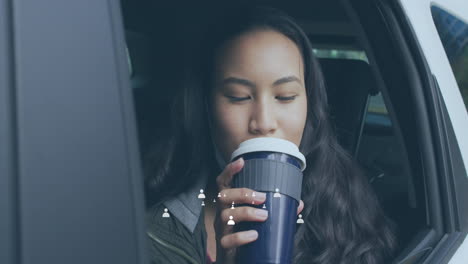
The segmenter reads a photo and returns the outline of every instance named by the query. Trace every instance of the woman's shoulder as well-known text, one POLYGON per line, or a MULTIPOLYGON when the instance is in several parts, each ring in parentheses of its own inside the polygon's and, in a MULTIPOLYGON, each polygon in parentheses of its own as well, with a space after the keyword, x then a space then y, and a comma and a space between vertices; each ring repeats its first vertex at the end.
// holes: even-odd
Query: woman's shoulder
POLYGON ((172 215, 167 209, 163 203, 158 203, 148 208, 146 212, 146 233, 149 249, 150 260, 155 263, 205 263, 206 257, 206 233, 204 226, 203 217, 201 217, 195 228, 192 232, 185 227, 178 218, 172 215))

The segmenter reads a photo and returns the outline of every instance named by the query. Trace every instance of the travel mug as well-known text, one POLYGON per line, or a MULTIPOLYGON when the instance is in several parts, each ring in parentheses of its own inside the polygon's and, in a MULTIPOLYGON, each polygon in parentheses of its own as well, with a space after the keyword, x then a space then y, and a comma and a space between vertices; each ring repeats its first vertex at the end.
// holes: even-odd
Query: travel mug
POLYGON ((234 225, 234 231, 256 230, 259 235, 256 241, 239 247, 237 253, 237 262, 242 264, 257 263, 262 263, 288 264, 292 262, 292 257, 297 216, 297 208, 300 202, 302 183, 302 172, 305 168, 306 162, 304 155, 300 152, 295 144, 286 140, 275 138, 255 138, 242 142, 232 154, 231 162, 241 157, 245 160, 244 168, 233 177, 232 188, 239 188, 245 187, 267 194, 265 203, 261 205, 248 205, 268 210, 268 219, 264 222, 242 222, 234 225))

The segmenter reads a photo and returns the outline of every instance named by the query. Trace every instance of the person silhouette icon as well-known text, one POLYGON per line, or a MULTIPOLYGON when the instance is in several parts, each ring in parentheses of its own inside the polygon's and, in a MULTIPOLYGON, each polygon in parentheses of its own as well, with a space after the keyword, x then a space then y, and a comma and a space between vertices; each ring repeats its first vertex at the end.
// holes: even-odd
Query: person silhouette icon
POLYGON ((234 201, 233 200, 231 207, 231 209, 235 209, 234 205, 234 201))
POLYGON ((165 207, 164 212, 162 215, 163 218, 169 218, 170 216, 169 212, 168 214, 168 209, 166 208, 165 207))
POLYGON ((303 224, 304 222, 304 220, 302 218, 302 214, 299 214, 299 218, 298 218, 296 223, 299 224, 303 224))
POLYGON ((275 188, 274 198, 278 198, 281 197, 281 193, 280 195, 279 190, 278 188, 275 188))
POLYGON ((202 200, 201 206, 205 206, 204 200, 203 202, 202 200))
POLYGON ((224 193, 223 196, 224 197, 228 196, 224 193))
POLYGON ((235 223, 233 219, 233 216, 229 216, 229 220, 230 219, 227 224, 233 226, 231 225, 235 225, 235 223))
POLYGON ((263 207, 261 208, 266 209, 266 204, 263 204, 263 207))
POLYGON ((205 199, 206 197, 204 193, 204 190, 202 189, 200 189, 200 194, 198 195, 198 199, 205 199))
POLYGON ((213 203, 216 203, 216 199, 213 199, 213 203))
POLYGON ((216 197, 220 198, 221 197, 221 193, 218 193, 218 196, 216 197))
POLYGON ((256 197, 256 195, 254 191, 252 194, 252 197, 256 197))

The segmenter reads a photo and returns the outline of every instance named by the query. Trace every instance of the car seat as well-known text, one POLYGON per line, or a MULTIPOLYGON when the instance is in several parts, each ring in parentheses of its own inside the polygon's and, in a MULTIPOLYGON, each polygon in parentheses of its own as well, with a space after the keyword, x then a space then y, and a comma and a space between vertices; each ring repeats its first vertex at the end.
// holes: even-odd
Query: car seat
POLYGON ((356 157, 362 132, 364 125, 370 95, 375 95, 377 91, 375 83, 369 64, 364 61, 348 59, 319 59, 325 80, 326 85, 331 118, 334 124, 338 139, 341 145, 351 154, 356 157))

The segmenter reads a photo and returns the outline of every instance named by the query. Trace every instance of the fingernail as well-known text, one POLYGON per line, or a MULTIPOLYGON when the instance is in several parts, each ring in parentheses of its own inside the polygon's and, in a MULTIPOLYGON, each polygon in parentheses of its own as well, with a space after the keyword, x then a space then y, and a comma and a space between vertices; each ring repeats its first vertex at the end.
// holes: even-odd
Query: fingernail
POLYGON ((263 219, 264 217, 265 219, 268 215, 268 211, 266 210, 257 209, 256 211, 255 209, 255 214, 263 219))
POLYGON ((241 158, 238 159, 230 163, 231 168, 232 168, 239 164, 241 158))
POLYGON ((259 192, 255 192, 255 200, 259 202, 261 202, 265 201, 266 197, 266 193, 259 192))
POLYGON ((245 239, 253 239, 257 238, 258 234, 255 230, 249 230, 251 231, 247 231, 244 235, 245 239))

